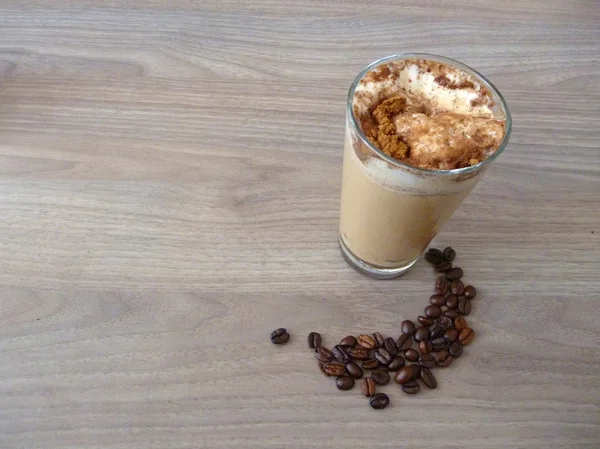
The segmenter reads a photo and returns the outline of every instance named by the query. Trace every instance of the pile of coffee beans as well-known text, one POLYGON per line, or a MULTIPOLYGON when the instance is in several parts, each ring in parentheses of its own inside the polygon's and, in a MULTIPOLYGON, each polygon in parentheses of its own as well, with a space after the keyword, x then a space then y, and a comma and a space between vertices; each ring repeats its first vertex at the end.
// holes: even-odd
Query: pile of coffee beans
MULTIPOLYGON (((457 253, 449 247, 441 251, 432 247, 424 256, 440 274, 435 283, 435 292, 429 299, 429 304, 415 322, 406 319, 400 326, 401 333, 397 338, 385 337, 378 332, 345 337, 330 349, 322 345, 322 336, 316 332, 311 332, 308 337, 308 346, 313 349, 320 369, 324 375, 336 377, 336 387, 341 390, 351 390, 359 379, 362 393, 369 398, 370 406, 375 409, 385 409, 391 401, 387 395, 376 391, 378 386, 386 385, 393 379, 405 394, 418 394, 421 390, 421 384, 430 389, 437 388, 437 381, 431 369, 448 367, 454 360, 462 355, 464 346, 472 342, 475 335, 464 317, 471 312, 471 300, 477 296, 475 286, 463 284, 463 269, 452 265, 457 253), (365 370, 370 372, 365 378, 365 370)), ((284 343, 290 338, 285 329, 278 329, 271 334, 272 343, 284 343)))

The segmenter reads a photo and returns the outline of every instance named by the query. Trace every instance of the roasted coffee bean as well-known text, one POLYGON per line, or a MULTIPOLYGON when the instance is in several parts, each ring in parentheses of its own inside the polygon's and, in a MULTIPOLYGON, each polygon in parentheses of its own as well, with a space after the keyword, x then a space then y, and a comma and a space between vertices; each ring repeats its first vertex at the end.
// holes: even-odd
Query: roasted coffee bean
POLYGON ((429 300, 431 305, 440 306, 440 307, 446 304, 446 300, 443 295, 435 294, 431 296, 429 300))
POLYGON ((426 317, 431 319, 435 319, 439 317, 442 313, 442 311, 441 307, 433 305, 428 305, 430 306, 425 307, 424 312, 426 317))
POLYGON ((460 316, 459 316, 454 319, 454 326, 459 332, 463 329, 468 327, 468 325, 464 317, 460 316))
POLYGON ((448 308, 452 309, 456 309, 458 306, 458 297, 452 293, 445 298, 445 304, 448 308))
POLYGON ((442 260, 442 253, 438 250, 429 250, 425 255, 426 260, 435 265, 438 265, 442 260))
POLYGON ((398 350, 396 343, 393 338, 389 337, 385 339, 384 344, 385 349, 393 356, 397 356, 398 350))
POLYGON ((381 363, 379 364, 387 365, 391 362, 394 357, 384 348, 380 348, 376 350, 374 355, 376 359, 381 363))
POLYGON ((330 376, 324 371, 323 364, 324 363, 318 362, 318 364, 319 368, 322 373, 323 374, 327 376, 330 376))
POLYGON ((364 348, 368 349, 372 349, 376 348, 377 344, 373 337, 369 335, 365 334, 362 334, 358 336, 357 341, 358 345, 359 345, 364 348))
POLYGON ((418 316, 418 320, 421 325, 428 327, 432 325, 434 321, 434 320, 425 316, 418 316))
POLYGON ((388 372, 381 369, 379 369, 372 372, 370 377, 374 380, 376 384, 381 385, 387 385, 390 381, 390 376, 388 372))
POLYGON ((437 365, 442 366, 440 367, 445 367, 449 366, 452 362, 453 358, 448 351, 444 350, 444 351, 439 351, 435 358, 437 365))
POLYGON ((463 296, 461 296, 459 300, 458 308, 458 312, 462 315, 469 315, 471 311, 471 300, 470 300, 463 296))
POLYGON ((463 270, 457 266, 446 272, 446 278, 450 281, 457 280, 463 277, 463 270))
POLYGON ((349 390, 353 388, 355 384, 355 380, 353 377, 349 376, 338 376, 336 380, 336 385, 338 389, 343 390, 349 390))
POLYGON ((438 327, 440 327, 443 329, 448 329, 453 327, 453 319, 447 315, 443 315, 438 318, 437 323, 438 323, 438 327))
POLYGON ((376 391, 376 386, 374 381, 371 377, 367 377, 362 379, 361 384, 361 390, 363 394, 367 397, 370 397, 374 395, 376 391))
POLYGON ((446 247, 443 252, 443 258, 448 261, 451 262, 455 259, 456 255, 456 253, 454 249, 450 247, 446 247))
POLYGON ((440 263, 436 266, 436 272, 443 273, 445 273, 452 269, 452 263, 450 262, 445 261, 440 263))
POLYGON ((386 394, 382 393, 374 393, 370 398, 369 402, 371 407, 375 409, 382 409, 386 408, 389 404, 389 398, 386 394))
POLYGON ((406 334, 410 336, 414 334, 416 330, 415 324, 410 320, 404 320, 401 324, 401 330, 403 334, 406 334))
POLYGON ((435 345, 441 344, 445 345, 447 342, 447 341, 444 336, 440 337, 439 337, 433 340, 432 339, 432 344, 435 345))
POLYGON ((333 359, 333 355, 332 351, 325 347, 321 346, 320 346, 316 348, 315 353, 315 357, 321 362, 329 362, 333 359))
POLYGON ((477 293, 475 287, 471 285, 467 285, 464 290, 464 294, 468 299, 472 299, 475 298, 477 293))
POLYGON ((356 347, 351 348, 347 351, 353 359, 358 360, 366 360, 371 357, 370 356, 370 350, 366 348, 360 346, 356 346, 356 347))
POLYGON ((411 347, 412 345, 412 338, 410 335, 406 334, 401 334, 397 340, 396 343, 399 351, 403 351, 411 347))
POLYGON ((432 341, 432 348, 433 352, 437 352, 445 350, 448 348, 448 343, 447 341, 443 336, 432 341))
POLYGON ((459 333, 459 331, 453 328, 451 328, 446 330, 444 336, 448 343, 450 344, 454 342, 458 339, 459 333))
POLYGON ((401 388, 404 393, 411 394, 415 394, 419 392, 420 390, 420 385, 418 381, 416 380, 412 380, 402 385, 401 388))
POLYGON ((430 335, 430 339, 434 339, 442 337, 445 331, 446 330, 442 327, 438 325, 431 330, 430 335))
POLYGON ((394 376, 395 383, 402 384, 418 378, 420 374, 420 365, 411 364, 403 367, 396 372, 394 376))
POLYGON ((432 253, 438 255, 440 258, 443 257, 443 252, 440 250, 436 248, 429 248, 428 251, 428 253, 432 253))
POLYGON ((450 282, 447 280, 445 276, 439 276, 436 281, 435 290, 437 294, 445 295, 449 290, 450 282))
POLYGON ((455 358, 457 358, 461 356, 463 352, 463 348, 461 343, 458 341, 454 341, 450 346, 448 350, 451 355, 455 358))
POLYGON ((387 367, 389 371, 396 371, 401 368, 405 365, 405 361, 404 357, 400 356, 396 356, 390 363, 387 367))
POLYGON ((330 363, 326 363, 322 364, 323 371, 326 375, 331 376, 341 376, 344 374, 345 370, 345 366, 342 364, 335 362, 328 362, 330 363))
POLYGON ((443 315, 450 317, 452 319, 453 319, 460 315, 459 314, 457 310, 451 309, 447 309, 449 310, 444 311, 443 315))
POLYGON ((332 348, 332 353, 334 358, 338 361, 344 363, 350 360, 350 357, 348 348, 343 346, 337 345, 332 348))
POLYGON ((347 336, 341 340, 339 344, 340 346, 353 347, 357 344, 357 340, 356 339, 354 336, 347 336))
POLYGON ((422 367, 421 369, 420 376, 422 381, 428 388, 433 389, 437 387, 437 382, 435 378, 431 372, 430 369, 422 367))
POLYGON ((419 343, 419 350, 421 354, 427 354, 431 352, 432 352, 432 343, 430 340, 426 340, 419 343))
POLYGON ((359 379, 363 377, 363 371, 356 363, 352 362, 347 362, 345 365, 345 369, 348 374, 352 377, 356 379, 359 379))
POLYGON ((469 328, 465 328, 460 331, 459 336, 459 340, 462 344, 463 345, 467 345, 471 343, 475 336, 473 329, 469 328))
POLYGON ((289 340, 290 336, 286 329, 284 328, 280 328, 275 330, 270 334, 270 339, 273 344, 283 344, 287 342, 289 340))
POLYGON ((310 332, 308 336, 308 344, 310 348, 317 348, 317 347, 321 346, 321 336, 319 333, 315 332, 310 332))
POLYGON ((462 295, 464 292, 464 287, 465 289, 463 282, 460 280, 454 280, 453 282, 452 280, 450 287, 450 291, 455 295, 462 295))
POLYGON ((375 340, 376 344, 375 348, 378 348, 383 347, 384 343, 384 338, 381 333, 377 332, 373 333, 373 339, 375 340))
POLYGON ((420 342, 426 340, 428 340, 430 336, 430 332, 428 327, 422 326, 418 328, 417 329, 414 336, 415 341, 420 342))
POLYGON ((416 350, 412 348, 409 348, 411 349, 407 349, 404 353, 404 356, 406 360, 414 362, 418 360, 419 356, 419 352, 416 350))
POLYGON ((422 354, 419 359, 419 364, 421 367, 428 368, 432 368, 436 366, 435 357, 431 354, 422 354))
POLYGON ((379 368, 380 365, 378 360, 374 358, 370 358, 368 359, 363 361, 362 364, 362 368, 364 369, 373 370, 379 368))

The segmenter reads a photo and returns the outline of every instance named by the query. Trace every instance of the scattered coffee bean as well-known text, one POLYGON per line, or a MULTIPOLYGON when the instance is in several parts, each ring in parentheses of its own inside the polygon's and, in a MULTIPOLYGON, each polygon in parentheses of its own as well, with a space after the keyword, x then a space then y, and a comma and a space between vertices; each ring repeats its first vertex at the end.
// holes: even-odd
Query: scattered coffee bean
POLYGON ((448 308, 452 309, 456 309, 458 306, 458 297, 452 293, 445 298, 445 304, 448 308))
POLYGON ((370 401, 369 402, 371 407, 375 409, 382 409, 386 408, 389 404, 389 398, 386 394, 382 393, 375 393, 370 397, 370 401))
POLYGON ((356 339, 354 336, 347 336, 341 340, 339 344, 340 346, 353 347, 357 344, 357 340, 356 339))
POLYGON ((375 382, 376 384, 381 385, 387 385, 390 381, 390 376, 388 372, 381 369, 377 369, 379 370, 376 370, 371 373, 371 377, 375 382))
POLYGON ((406 360, 414 362, 418 360, 419 356, 419 352, 416 350, 412 348, 409 348, 411 349, 407 349, 404 353, 404 356, 406 360))
POLYGON ((270 339, 273 344, 282 344, 286 343, 289 339, 290 335, 285 328, 281 328, 274 330, 270 335, 270 339))
POLYGON ((452 269, 452 264, 453 263, 444 261, 445 262, 442 262, 436 266, 436 272, 445 273, 452 269))
POLYGON ((375 349, 376 348, 378 348, 383 347, 384 343, 384 338, 381 333, 377 332, 373 333, 373 338, 376 343, 375 349))
POLYGON ((430 337, 432 340, 435 339, 442 337, 445 331, 445 329, 444 328, 440 326, 437 326, 433 328, 430 333, 430 337))
POLYGON ((345 370, 345 366, 342 364, 335 362, 328 362, 330 363, 326 363, 322 364, 322 369, 325 374, 329 376, 341 376, 344 374, 345 370))
POLYGON ((452 248, 450 247, 446 247, 443 252, 443 258, 447 261, 451 262, 455 259, 456 255, 456 251, 452 248))
POLYGON ((441 251, 437 249, 430 249, 425 255, 426 260, 435 265, 437 265, 442 261, 443 255, 441 251))
POLYGON ((323 364, 324 363, 318 362, 318 363, 319 368, 321 372, 321 373, 327 376, 330 376, 324 371, 323 364))
POLYGON ((333 359, 333 355, 332 351, 325 347, 321 346, 320 346, 316 348, 315 353, 315 357, 321 362, 329 362, 333 359))
POLYGON ((471 311, 471 300, 467 299, 465 296, 461 296, 459 300, 458 308, 458 312, 463 315, 469 315, 471 311))
POLYGON ((373 370, 379 368, 379 362, 377 359, 373 358, 369 358, 369 359, 363 361, 362 364, 362 368, 364 369, 373 370))
POLYGON ((463 277, 463 272, 462 268, 456 267, 454 267, 446 273, 446 278, 450 281, 457 280, 463 277))
POLYGON ((349 349, 348 351, 351 357, 356 360, 366 360, 371 357, 370 356, 370 350, 361 346, 356 346, 354 347, 349 349))
POLYGON ((361 384, 361 390, 363 394, 367 397, 370 397, 374 395, 376 391, 376 386, 374 381, 371 377, 367 377, 362 379, 361 384))
POLYGON ((424 340, 426 341, 421 341, 419 344, 419 350, 421 354, 427 354, 433 351, 432 342, 429 340, 424 340))
POLYGON ((417 329, 414 336, 415 341, 420 342, 426 340, 428 340, 430 336, 430 332, 428 327, 422 326, 418 328, 417 329))
POLYGON ((437 387, 437 382, 434 376, 430 370, 430 369, 422 367, 421 369, 420 376, 422 381, 428 388, 433 389, 437 387))
POLYGON ((446 330, 444 336, 448 343, 452 343, 458 340, 459 332, 459 331, 453 328, 451 328, 446 330))
POLYGON ((446 344, 447 340, 442 336, 443 337, 439 337, 433 340, 432 339, 432 344, 435 345, 442 344, 446 344))
POLYGON ((476 292, 477 294, 475 287, 471 285, 467 285, 464 290, 464 294, 468 299, 472 299, 476 297, 476 292))
POLYGON ((363 377, 363 370, 354 362, 347 362, 345 365, 345 369, 348 374, 352 377, 356 379, 359 379, 363 377))
POLYGON ((315 332, 310 332, 308 336, 308 343, 309 347, 313 349, 318 347, 321 346, 321 336, 319 333, 315 332))
POLYGON ((337 345, 333 347, 331 351, 334 358, 338 361, 344 363, 350 360, 350 356, 348 348, 344 346, 337 345))
POLYGON ((388 352, 393 356, 397 356, 398 350, 396 343, 393 338, 389 337, 384 340, 384 345, 383 345, 388 352))
POLYGON ((394 378, 395 382, 399 384, 403 384, 415 379, 420 375, 420 366, 413 364, 403 367, 395 373, 394 378))
POLYGON ((405 365, 405 361, 404 357, 400 356, 396 356, 390 363, 388 366, 388 370, 391 371, 396 371, 401 368, 405 365))
POLYGON ((432 325, 434 321, 434 320, 425 316, 418 316, 418 320, 421 325, 428 327, 432 325))
POLYGON ((349 376, 338 376, 336 380, 336 385, 338 389, 343 390, 349 390, 353 388, 355 384, 355 380, 353 377, 349 376))
POLYGON ((453 282, 452 280, 450 287, 450 291, 455 295, 462 295, 464 292, 464 287, 465 289, 463 282, 460 280, 454 280, 453 282))
POLYGON ((450 346, 448 350, 451 355, 455 358, 457 358, 461 356, 463 352, 463 348, 461 343, 458 341, 454 341, 450 346))
POLYGON ((447 280, 445 276, 439 276, 436 281, 435 290, 437 294, 445 295, 449 290, 450 282, 449 284, 448 278, 447 280))
POLYGON ((452 319, 456 318, 459 314, 457 310, 451 309, 447 309, 449 310, 444 311, 443 315, 450 317, 452 319))
POLYGON ((468 325, 464 317, 460 316, 459 316, 454 319, 454 326, 459 332, 463 329, 468 327, 468 325))
POLYGON ((443 295, 435 294, 430 297, 430 303, 431 305, 440 306, 446 305, 446 299, 443 295))
POLYGON ((425 307, 424 312, 426 317, 430 319, 435 319, 442 315, 442 311, 441 307, 433 305, 428 305, 430 306, 425 307))
POLYGON ((429 248, 428 251, 428 253, 432 253, 438 255, 441 259, 443 256, 443 252, 440 250, 436 248, 429 248))
POLYGON ((379 362, 379 363, 383 365, 387 365, 391 362, 394 357, 384 348, 380 348, 375 351, 374 356, 379 362))
POLYGON ((401 334, 397 340, 396 343, 399 351, 403 351, 411 347, 412 343, 412 339, 410 335, 406 334, 401 334))
POLYGON ((401 388, 404 393, 411 394, 415 394, 419 392, 420 390, 420 385, 418 381, 416 380, 412 380, 402 385, 401 388))
POLYGON ((437 322, 439 327, 443 329, 448 329, 453 327, 453 319, 447 315, 443 315, 438 318, 437 322))
POLYGON ((434 340, 432 340, 432 350, 435 352, 446 350, 448 346, 448 342, 447 341, 444 337, 441 337, 434 340))
POLYGON ((401 329, 402 333, 411 336, 415 333, 416 329, 415 324, 410 320, 404 320, 401 324, 401 329))
POLYGON ((421 367, 428 368, 432 368, 436 366, 435 357, 431 354, 422 354, 419 359, 419 364, 421 367))
POLYGON ((463 328, 460 332, 459 337, 459 341, 463 344, 461 345, 466 345, 470 344, 473 339, 474 339, 475 333, 472 328, 463 328))
POLYGON ((435 358, 437 365, 442 366, 440 367, 445 367, 449 366, 452 362, 453 358, 448 351, 444 350, 444 351, 439 351, 435 358))
POLYGON ((376 348, 377 344, 373 337, 369 335, 365 334, 362 334, 358 336, 357 341, 358 345, 359 345, 364 348, 368 349, 372 349, 376 348))

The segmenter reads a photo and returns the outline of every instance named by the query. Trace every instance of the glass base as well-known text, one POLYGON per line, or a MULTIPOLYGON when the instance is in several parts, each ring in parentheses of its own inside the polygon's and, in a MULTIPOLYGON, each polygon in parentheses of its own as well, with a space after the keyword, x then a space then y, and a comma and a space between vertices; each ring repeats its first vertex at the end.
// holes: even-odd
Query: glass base
POLYGON ((401 276, 405 273, 417 262, 418 258, 406 265, 398 268, 385 268, 374 266, 360 259, 351 252, 345 244, 340 235, 339 243, 342 254, 348 264, 357 271, 369 277, 382 280, 395 278, 401 276))

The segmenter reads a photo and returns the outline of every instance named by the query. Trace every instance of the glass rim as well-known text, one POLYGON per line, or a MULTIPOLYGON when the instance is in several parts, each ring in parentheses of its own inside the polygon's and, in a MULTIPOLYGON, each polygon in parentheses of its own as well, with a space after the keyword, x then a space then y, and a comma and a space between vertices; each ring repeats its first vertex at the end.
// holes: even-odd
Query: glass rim
POLYGON ((353 129, 367 147, 386 161, 398 167, 413 170, 417 173, 443 175, 455 175, 473 173, 492 162, 504 151, 510 139, 512 128, 512 120, 510 112, 504 98, 497 88, 483 75, 469 66, 456 60, 435 54, 421 53, 405 53, 387 56, 374 61, 361 70, 354 80, 349 89, 347 101, 347 117, 349 117, 353 129), (421 59, 444 63, 464 71, 478 79, 499 101, 502 111, 505 116, 505 134, 498 148, 492 155, 475 165, 450 170, 422 168, 411 165, 389 156, 371 143, 362 130, 354 114, 353 101, 356 88, 367 72, 384 63, 404 59, 421 59))

